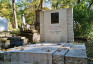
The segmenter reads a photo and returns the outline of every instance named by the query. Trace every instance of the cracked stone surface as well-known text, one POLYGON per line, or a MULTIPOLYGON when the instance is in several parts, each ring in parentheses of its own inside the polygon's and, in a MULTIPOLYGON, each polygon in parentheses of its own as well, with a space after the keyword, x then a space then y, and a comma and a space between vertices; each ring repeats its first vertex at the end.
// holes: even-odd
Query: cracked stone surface
MULTIPOLYGON (((9 64, 7 63, 12 64, 12 63, 15 64, 20 64, 18 63, 23 64, 30 64, 28 63, 37 64, 87 64, 87 60, 86 49, 85 45, 79 45, 81 44, 75 45, 72 43, 40 43, 38 44, 33 44, 22 46, 12 48, 11 47, 9 51, 1 51, 0 54, 0 58, 5 64, 9 64)), ((0 64, 2 64, 1 62, 0 64)))

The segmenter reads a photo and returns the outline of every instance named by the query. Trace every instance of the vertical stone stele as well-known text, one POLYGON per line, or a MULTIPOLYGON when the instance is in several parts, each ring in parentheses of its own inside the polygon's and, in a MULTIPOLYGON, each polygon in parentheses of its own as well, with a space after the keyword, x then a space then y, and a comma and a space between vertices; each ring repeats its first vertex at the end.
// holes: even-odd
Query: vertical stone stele
POLYGON ((52 42, 57 43, 55 42, 60 43, 64 42, 69 43, 73 43, 74 42, 74 38, 73 25, 73 8, 67 8, 65 9, 60 9, 45 11, 41 11, 40 14, 40 35, 41 39, 40 37, 42 43, 43 42, 52 42))

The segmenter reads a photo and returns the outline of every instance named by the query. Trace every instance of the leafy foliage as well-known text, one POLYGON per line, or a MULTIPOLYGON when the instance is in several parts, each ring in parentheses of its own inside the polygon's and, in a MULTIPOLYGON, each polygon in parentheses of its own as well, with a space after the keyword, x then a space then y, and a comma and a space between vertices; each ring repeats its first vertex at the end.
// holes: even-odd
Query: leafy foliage
POLYGON ((73 7, 76 2, 75 0, 53 0, 52 2, 52 6, 54 9, 63 8, 69 8, 69 6, 73 7))
POLYGON ((88 9, 88 4, 86 4, 86 0, 84 3, 84 1, 78 4, 79 5, 74 6, 74 25, 75 37, 88 37, 88 36, 91 31, 92 26, 90 25, 92 25, 93 17, 91 14, 93 14, 93 11, 92 10, 88 10, 89 8, 88 9))
POLYGON ((13 15, 13 11, 12 6, 10 2, 10 0, 1 0, 0 5, 1 16, 12 20, 10 20, 12 23, 13 17, 12 18, 13 15))

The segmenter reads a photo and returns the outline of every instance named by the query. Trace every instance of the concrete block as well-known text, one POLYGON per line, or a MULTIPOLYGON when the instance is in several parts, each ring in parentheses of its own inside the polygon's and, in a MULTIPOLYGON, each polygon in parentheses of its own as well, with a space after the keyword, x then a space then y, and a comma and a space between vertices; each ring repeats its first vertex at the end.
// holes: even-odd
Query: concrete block
POLYGON ((35 53, 27 52, 20 52, 19 55, 19 62, 29 63, 36 64, 52 64, 52 54, 39 53, 35 53))
POLYGON ((32 64, 34 63, 29 63, 17 62, 10 62, 0 61, 0 64, 32 64))
POLYGON ((4 61, 12 62, 11 61, 11 52, 4 52, 4 61))
POLYGON ((11 52, 11 62, 19 62, 19 52, 11 52))
POLYGON ((65 48, 69 48, 70 49, 73 45, 73 43, 68 43, 64 45, 65 48))
POLYGON ((65 55, 68 51, 68 49, 66 48, 61 48, 59 49, 55 52, 53 54, 53 61, 52 59, 53 63, 54 64, 65 64, 64 61, 65 63, 64 57, 65 59, 65 55))
POLYGON ((59 47, 54 47, 48 46, 50 47, 46 46, 41 46, 33 47, 35 46, 32 46, 28 47, 24 47, 24 50, 19 51, 21 50, 17 51, 14 52, 13 50, 11 53, 11 62, 22 62, 27 63, 40 64, 52 64, 52 53, 56 51, 58 48, 59 47))
POLYGON ((72 49, 69 49, 69 50, 65 56, 65 64, 87 64, 87 57, 85 45, 74 45, 70 48, 72 49))
MULTIPOLYGON (((30 63, 35 64, 87 64, 87 60, 86 49, 85 45, 81 44, 77 44, 75 45, 72 43, 42 43, 44 44, 40 43, 38 44, 29 45, 25 46, 21 46, 17 48, 15 47, 16 48, 11 48, 10 51, 4 51, 6 52, 1 51, 0 54, 0 60, 2 60, 3 64, 32 64, 30 63), (21 49, 22 48, 24 49, 21 49)), ((1 61, 0 64, 2 64, 1 61)))
POLYGON ((4 61, 4 52, 2 51, 0 51, 0 60, 4 61))

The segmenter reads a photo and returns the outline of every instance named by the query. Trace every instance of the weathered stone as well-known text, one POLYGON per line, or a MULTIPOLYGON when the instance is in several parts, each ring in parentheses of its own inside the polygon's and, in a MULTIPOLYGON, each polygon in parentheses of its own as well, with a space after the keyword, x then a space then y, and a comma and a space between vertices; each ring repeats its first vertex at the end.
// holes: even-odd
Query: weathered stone
POLYGON ((67 38, 69 43, 70 41, 70 43, 74 42, 74 38, 73 27, 73 8, 68 8, 67 11, 67 22, 68 20, 67 25, 67 33, 68 37, 67 38))
POLYGON ((0 61, 0 64, 32 64, 34 63, 30 63, 18 62, 8 62, 0 61))
POLYGON ((0 60, 4 60, 4 52, 2 51, 0 51, 0 60))
POLYGON ((66 57, 65 60, 65 64, 87 64, 87 58, 83 58, 75 57, 66 57))
POLYGON ((19 55, 19 62, 29 63, 36 64, 52 64, 52 54, 39 53, 35 53, 27 52, 20 52, 19 55))
POLYGON ((0 32, 0 37, 12 37, 12 33, 11 35, 9 32, 0 32))
POLYGON ((4 45, 5 47, 3 48, 9 48, 10 44, 10 40, 6 40, 4 45))
POLYGON ((65 59, 65 55, 68 51, 68 49, 66 48, 62 48, 58 49, 55 53, 54 51, 53 56, 52 60, 53 58, 53 63, 51 64, 65 64, 64 61, 65 63, 64 57, 65 59))
POLYGON ((8 19, 1 17, 0 18, 0 32, 4 31, 8 31, 8 19))
POLYGON ((23 39, 24 45, 28 43, 28 39, 24 37, 21 37, 22 41, 23 39))
POLYGON ((64 46, 68 43, 40 43, 33 45, 37 47, 38 46, 50 46, 54 47, 52 46, 57 47, 64 46))
POLYGON ((11 62, 19 62, 19 52, 11 52, 11 62))
POLYGON ((73 45, 73 43, 68 43, 63 46, 70 49, 73 45))
POLYGON ((33 36, 33 42, 35 42, 39 43, 40 41, 40 34, 38 33, 34 33, 33 36))
MULTIPOLYGON (((52 64, 52 53, 56 51, 58 48, 59 47, 54 47, 48 46, 50 47, 45 46, 41 46, 40 48, 40 46, 34 47, 35 46, 31 46, 29 47, 24 47, 24 50, 18 50, 14 52, 13 50, 11 53, 11 62, 22 62, 27 63, 40 64, 52 64), (49 50, 51 51, 46 51, 49 50)), ((15 49, 14 48, 14 50, 15 50, 15 49)))
POLYGON ((18 37, 9 37, 8 40, 10 40, 10 47, 18 46, 22 46, 24 44, 24 40, 18 37))
POLYGON ((6 61, 10 62, 11 60, 11 52, 5 52, 4 55, 4 61, 6 61))
MULTIPOLYGON (((17 47, 12 48, 8 51, 4 51, 6 52, 1 51, 0 56, 0 60, 3 60, 4 61, 3 64, 5 63, 6 64, 14 64, 12 63, 17 64, 32 64, 30 63, 35 64, 87 64, 87 60, 86 49, 85 45, 81 44, 83 45, 77 44, 79 45, 73 45, 73 43, 41 43, 39 44, 28 45, 17 47)), ((2 64, 1 61, 0 64, 2 64)))
POLYGON ((87 57, 85 45, 73 45, 70 50, 69 50, 65 56, 65 64, 87 64, 87 57))
POLYGON ((68 43, 66 42, 73 43, 74 39, 73 26, 73 9, 71 8, 67 8, 69 9, 60 9, 49 11, 41 11, 40 14, 40 36, 41 42, 55 42, 53 43, 59 42, 57 43, 61 42, 65 42, 68 43), (52 14, 56 14, 57 12, 59 16, 56 16, 60 18, 58 20, 60 21, 57 23, 53 23, 55 24, 50 23, 52 22, 52 14))

